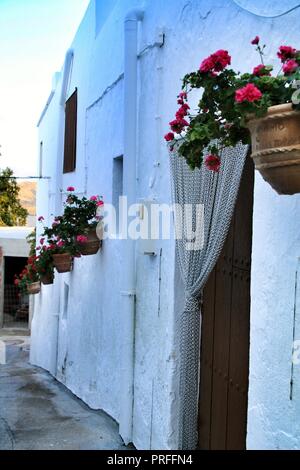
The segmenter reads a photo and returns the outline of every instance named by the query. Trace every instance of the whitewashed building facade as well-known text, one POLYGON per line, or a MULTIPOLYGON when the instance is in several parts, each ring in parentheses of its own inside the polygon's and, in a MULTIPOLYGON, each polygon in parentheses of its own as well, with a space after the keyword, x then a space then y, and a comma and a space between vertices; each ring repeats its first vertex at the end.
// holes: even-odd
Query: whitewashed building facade
MULTIPOLYGON (((39 122, 40 158, 40 174, 49 178, 39 183, 36 214, 44 216, 46 225, 62 210, 63 195, 60 190, 72 185, 79 195, 101 194, 106 202, 111 203, 129 187, 132 169, 125 155, 131 155, 133 142, 128 142, 128 135, 135 136, 130 124, 136 122, 136 201, 155 201, 162 204, 171 202, 169 159, 163 136, 176 109, 176 99, 184 74, 196 69, 203 58, 221 47, 231 53, 233 68, 247 71, 258 63, 250 41, 257 33, 268 45, 269 61, 273 62, 279 44, 287 44, 299 48, 300 5, 297 1, 219 0, 92 0, 69 51, 62 71, 54 76, 51 94, 39 122), (77 156, 74 171, 63 173, 65 103, 77 88, 77 156), (137 59, 137 80, 126 81, 126 73, 131 73, 130 61, 137 59), (136 48, 134 33, 124 34, 125 20, 138 29, 136 48)), ((174 240, 158 240, 154 248, 155 256, 146 255, 142 241, 133 243, 136 255, 135 316, 131 339, 127 315, 126 280, 130 268, 126 244, 121 240, 105 240, 102 251, 93 256, 76 259, 71 273, 56 276, 54 286, 44 286, 36 299, 32 328, 31 362, 46 369, 92 408, 104 410, 120 424, 120 433, 126 442, 133 442, 138 449, 175 449, 179 448, 178 415, 180 401, 178 390, 178 354, 175 330, 176 318, 183 306, 184 293, 177 265, 174 240)), ((255 172, 252 243, 249 386, 247 416, 247 449, 300 449, 300 366, 292 363, 292 342, 300 338, 299 270, 300 240, 300 196, 280 196, 255 172)))

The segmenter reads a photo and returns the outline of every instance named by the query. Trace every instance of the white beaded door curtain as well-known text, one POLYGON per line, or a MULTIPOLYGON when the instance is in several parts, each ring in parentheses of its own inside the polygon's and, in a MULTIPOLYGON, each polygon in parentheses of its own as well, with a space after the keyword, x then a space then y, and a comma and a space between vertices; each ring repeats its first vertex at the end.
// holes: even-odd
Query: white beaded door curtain
POLYGON ((180 407, 179 426, 180 445, 182 449, 195 449, 198 441, 198 402, 199 380, 199 361, 201 310, 201 297, 203 288, 219 257, 225 241, 231 222, 246 157, 248 150, 248 146, 240 144, 233 148, 225 148, 220 152, 221 164, 219 172, 210 171, 203 164, 200 169, 191 170, 185 160, 178 152, 179 142, 169 154, 171 171, 172 191, 172 196, 175 209, 175 232, 182 234, 176 237, 176 245, 177 257, 185 291, 185 307, 177 319, 177 327, 176 336, 180 353, 179 380, 180 407), (197 208, 202 207, 202 243, 191 250, 190 228, 197 229, 197 208))

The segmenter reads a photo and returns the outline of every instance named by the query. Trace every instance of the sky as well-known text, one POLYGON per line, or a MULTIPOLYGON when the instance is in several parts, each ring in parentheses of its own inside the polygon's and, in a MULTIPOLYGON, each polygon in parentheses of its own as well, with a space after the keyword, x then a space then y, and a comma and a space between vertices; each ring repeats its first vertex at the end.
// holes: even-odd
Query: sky
POLYGON ((0 0, 0 151, 0 169, 8 166, 14 170, 16 176, 37 176, 38 146, 38 134, 36 125, 45 104, 50 93, 53 73, 60 70, 63 64, 65 53, 71 43, 88 5, 90 0, 0 0))

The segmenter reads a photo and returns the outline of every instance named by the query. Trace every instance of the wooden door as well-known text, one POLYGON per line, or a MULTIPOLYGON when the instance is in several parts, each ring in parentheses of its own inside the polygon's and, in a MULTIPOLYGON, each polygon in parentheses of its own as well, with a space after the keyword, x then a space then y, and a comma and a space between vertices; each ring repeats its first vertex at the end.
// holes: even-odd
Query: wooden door
POLYGON ((199 445, 200 449, 222 450, 227 449, 244 449, 246 444, 247 406, 249 361, 250 291, 250 279, 251 257, 254 172, 253 161, 248 157, 245 166, 233 218, 227 239, 220 257, 206 285, 203 298, 200 369, 199 418, 199 445))

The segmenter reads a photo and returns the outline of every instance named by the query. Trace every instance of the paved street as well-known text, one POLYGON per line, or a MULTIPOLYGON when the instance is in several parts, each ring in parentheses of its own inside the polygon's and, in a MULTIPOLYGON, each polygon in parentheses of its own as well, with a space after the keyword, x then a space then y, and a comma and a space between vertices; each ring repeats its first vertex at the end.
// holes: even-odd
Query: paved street
POLYGON ((31 366, 28 362, 29 352, 29 337, 24 335, 24 331, 16 331, 0 330, 0 343, 6 342, 7 348, 6 365, 0 365, 0 450, 99 450, 104 449, 127 450, 118 434, 118 425, 102 411, 93 411, 58 382, 53 379, 51 375, 39 368, 31 366))

